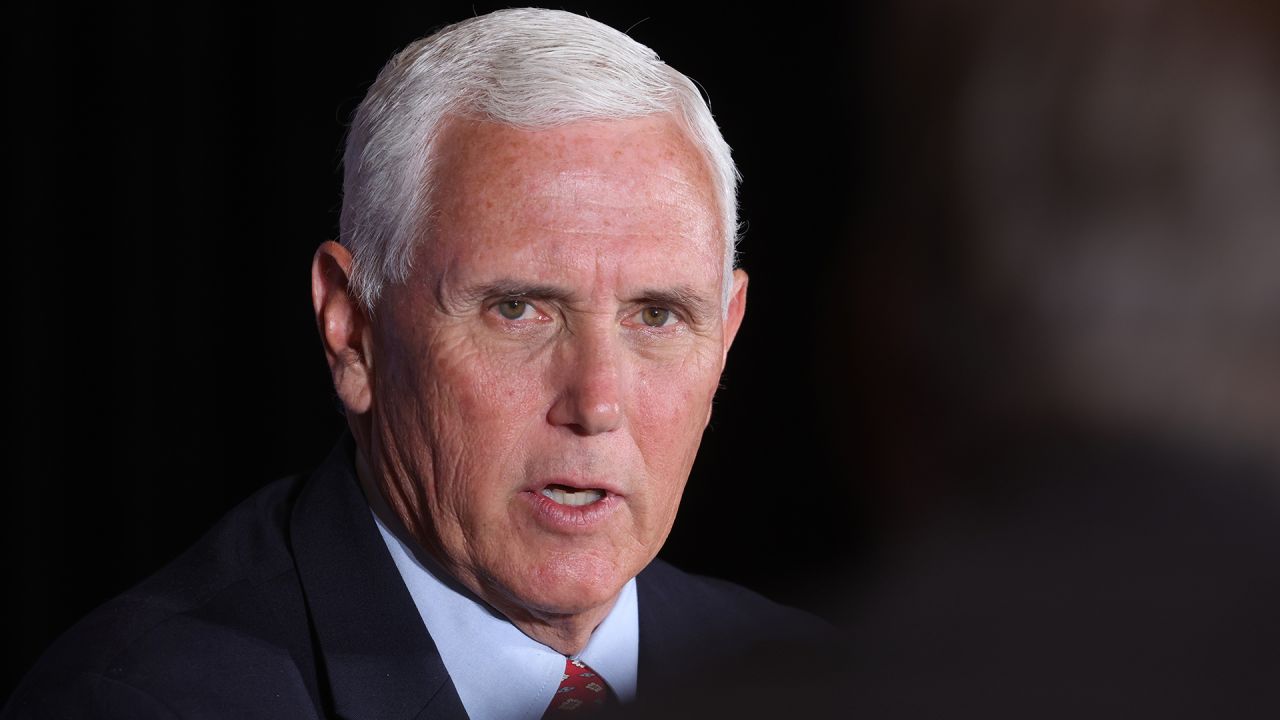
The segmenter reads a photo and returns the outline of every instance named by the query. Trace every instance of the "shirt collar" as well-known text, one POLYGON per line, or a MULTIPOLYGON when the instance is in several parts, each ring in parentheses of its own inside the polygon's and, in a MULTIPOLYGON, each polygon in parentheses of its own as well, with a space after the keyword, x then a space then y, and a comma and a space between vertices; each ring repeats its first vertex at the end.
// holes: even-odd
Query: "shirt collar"
MULTIPOLYGON (((476 718, 540 719, 560 684, 566 656, 528 637, 501 615, 470 593, 428 558, 420 557, 374 514, 376 524, 430 634, 468 714, 476 718)), ((575 658, 583 661, 603 677, 621 702, 629 702, 635 698, 639 643, 638 608, 634 577, 624 586, 611 611, 593 633, 585 649, 575 658)))

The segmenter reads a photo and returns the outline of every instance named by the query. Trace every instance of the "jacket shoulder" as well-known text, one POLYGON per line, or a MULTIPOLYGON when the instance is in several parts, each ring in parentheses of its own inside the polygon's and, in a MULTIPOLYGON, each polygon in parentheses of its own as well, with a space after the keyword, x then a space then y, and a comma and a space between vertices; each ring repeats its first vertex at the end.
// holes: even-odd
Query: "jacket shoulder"
POLYGON ((809 646, 823 642, 831 635, 832 627, 822 619, 801 610, 780 604, 744 587, 719 579, 688 573, 660 560, 656 560, 637 577, 643 653, 648 650, 669 656, 677 650, 693 658, 712 653, 727 656, 757 653, 769 648, 778 649, 809 646))
MULTIPOLYGON (((207 709, 219 696, 245 698, 268 703, 283 688, 305 696, 310 694, 295 661, 300 645, 308 642, 304 606, 288 546, 288 516, 303 479, 291 476, 268 485, 230 511, 193 546, 146 580, 91 612, 60 637, 42 656, 9 700, 2 717, 162 717, 182 714, 187 702, 207 709)), ((263 708, 246 713, 224 705, 227 716, 262 716, 263 708)))
POLYGON ((807 612, 775 602, 752 590, 725 580, 686 572, 662 560, 654 560, 638 577, 638 585, 644 598, 667 607, 673 613, 711 625, 737 629, 771 621, 793 630, 822 630, 828 627, 826 622, 807 612))
POLYGON ((755 592, 726 581, 686 573, 657 560, 638 577, 640 632, 639 700, 623 717, 697 718, 710 716, 769 717, 796 714, 817 717, 838 717, 843 714, 821 704, 828 696, 820 691, 809 671, 812 667, 839 668, 836 628, 813 615, 772 601, 755 592))

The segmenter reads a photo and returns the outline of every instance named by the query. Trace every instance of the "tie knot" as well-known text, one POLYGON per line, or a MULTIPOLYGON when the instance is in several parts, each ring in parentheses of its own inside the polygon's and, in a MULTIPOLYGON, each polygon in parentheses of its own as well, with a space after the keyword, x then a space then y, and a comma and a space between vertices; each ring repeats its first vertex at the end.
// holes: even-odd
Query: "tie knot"
POLYGON ((611 701, 611 692, 605 680, 591 668, 580 660, 567 659, 561 683, 544 714, 544 718, 563 717, 569 715, 583 715, 593 713, 606 707, 611 701))

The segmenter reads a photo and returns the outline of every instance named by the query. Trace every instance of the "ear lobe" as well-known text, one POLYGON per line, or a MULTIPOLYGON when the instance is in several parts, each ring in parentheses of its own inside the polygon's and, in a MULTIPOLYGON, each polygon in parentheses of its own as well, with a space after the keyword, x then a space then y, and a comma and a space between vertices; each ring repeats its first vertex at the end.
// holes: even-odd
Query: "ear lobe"
POLYGON ((723 335, 724 341, 722 364, 726 361, 729 349, 732 344, 741 325, 745 313, 748 279, 747 273, 741 269, 735 269, 732 289, 724 323, 723 335))
POLYGON ((335 390, 349 413, 360 414, 367 412, 371 405, 372 358, 371 349, 367 340, 368 318, 358 300, 352 294, 350 278, 352 258, 348 250, 336 242, 326 240, 315 252, 311 270, 311 294, 321 340, 331 372, 335 390))

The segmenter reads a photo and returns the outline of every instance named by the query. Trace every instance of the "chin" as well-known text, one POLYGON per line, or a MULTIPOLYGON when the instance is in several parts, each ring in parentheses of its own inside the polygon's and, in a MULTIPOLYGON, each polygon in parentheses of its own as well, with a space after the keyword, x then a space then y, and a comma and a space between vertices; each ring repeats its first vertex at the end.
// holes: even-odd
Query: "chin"
POLYGON ((526 578, 518 592, 513 593, 520 604, 536 612, 551 615, 576 615, 590 612, 611 604, 624 586, 636 573, 622 570, 616 561, 574 555, 567 557, 561 556, 540 566, 535 573, 526 578))

